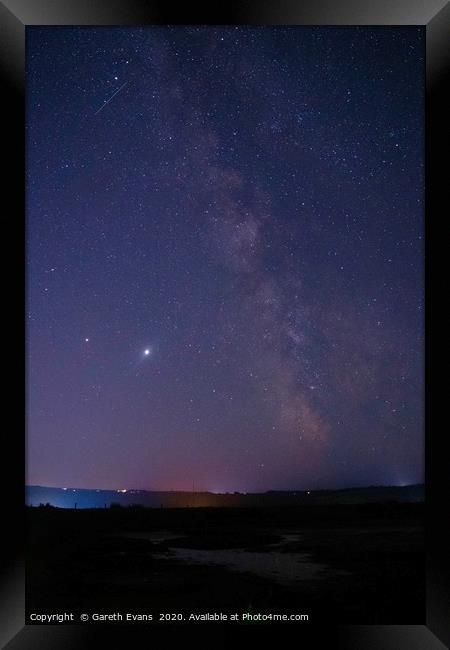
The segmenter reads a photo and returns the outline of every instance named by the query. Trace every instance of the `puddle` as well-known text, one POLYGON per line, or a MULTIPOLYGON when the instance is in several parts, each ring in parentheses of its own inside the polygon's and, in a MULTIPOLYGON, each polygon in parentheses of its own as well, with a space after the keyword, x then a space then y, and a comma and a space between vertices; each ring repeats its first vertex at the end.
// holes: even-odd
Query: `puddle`
POLYGON ((176 559, 192 564, 217 565, 223 566, 235 571, 249 572, 264 578, 268 578, 283 584, 291 584, 303 580, 320 579, 326 566, 311 561, 311 556, 307 554, 293 553, 252 552, 241 549, 200 550, 196 549, 172 548, 171 552, 176 559))
MULTIPOLYGON (((277 552, 285 546, 300 540, 302 536, 298 534, 280 532, 281 540, 266 546, 271 550, 255 552, 246 550, 242 548, 234 549, 195 549, 175 547, 170 546, 170 541, 187 536, 163 530, 157 531, 144 531, 126 533, 122 537, 144 539, 156 543, 167 542, 170 549, 170 555, 175 559, 190 564, 211 565, 222 566, 234 571, 250 573, 265 578, 271 579, 281 584, 291 585, 303 580, 313 580, 325 577, 328 566, 313 561, 308 553, 277 552)), ((167 559, 167 553, 158 553, 154 556, 167 559)))

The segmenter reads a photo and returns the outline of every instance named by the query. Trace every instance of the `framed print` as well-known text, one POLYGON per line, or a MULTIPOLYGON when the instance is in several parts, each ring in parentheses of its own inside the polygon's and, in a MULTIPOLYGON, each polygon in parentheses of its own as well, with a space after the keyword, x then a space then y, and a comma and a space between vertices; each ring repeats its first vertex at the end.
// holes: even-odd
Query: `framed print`
POLYGON ((444 177, 437 160, 444 126, 443 71, 448 61, 448 3, 377 3, 231 3, 221 10, 177 9, 151 2, 82 3, 2 0, 1 59, 7 109, 9 169, 5 189, 18 209, 16 242, 23 247, 25 370, 24 433, 15 437, 8 453, 10 506, 23 526, 10 524, 3 586, 2 642, 6 648, 88 647, 97 638, 124 645, 133 635, 222 629, 247 636, 288 626, 317 645, 351 648, 444 648, 449 642, 448 587, 443 566, 446 477, 440 437, 431 435, 431 245, 444 177))

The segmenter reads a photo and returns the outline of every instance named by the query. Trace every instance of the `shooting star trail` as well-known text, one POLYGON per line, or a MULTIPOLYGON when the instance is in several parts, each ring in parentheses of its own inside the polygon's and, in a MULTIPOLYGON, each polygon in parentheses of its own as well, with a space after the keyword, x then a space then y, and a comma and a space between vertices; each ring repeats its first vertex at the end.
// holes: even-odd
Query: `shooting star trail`
POLYGON ((113 99, 122 89, 126 84, 127 86, 128 81, 127 81, 118 89, 117 89, 109 99, 105 101, 104 102, 100 108, 93 114, 96 115, 113 99))

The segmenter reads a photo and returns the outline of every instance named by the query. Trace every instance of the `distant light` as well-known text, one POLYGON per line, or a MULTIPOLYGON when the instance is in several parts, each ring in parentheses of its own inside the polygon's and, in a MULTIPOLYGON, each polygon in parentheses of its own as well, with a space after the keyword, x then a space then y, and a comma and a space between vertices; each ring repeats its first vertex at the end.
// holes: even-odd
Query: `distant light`
POLYGON ((89 338, 85 338, 85 342, 89 342, 89 338))
POLYGON ((145 349, 144 352, 144 353, 147 357, 150 353, 150 349, 145 349))
POLYGON ((308 496, 310 493, 310 491, 307 491, 308 496))
POLYGON ((125 493, 128 491, 125 489, 119 489, 118 488, 117 493, 125 493))

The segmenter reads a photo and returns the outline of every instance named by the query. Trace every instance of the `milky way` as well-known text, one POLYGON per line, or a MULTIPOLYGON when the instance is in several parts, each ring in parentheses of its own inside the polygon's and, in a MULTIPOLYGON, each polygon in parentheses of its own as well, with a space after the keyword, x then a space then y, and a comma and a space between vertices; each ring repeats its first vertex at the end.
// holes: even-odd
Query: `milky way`
POLYGON ((246 27, 34 28, 27 29, 27 146, 28 484, 101 488, 192 489, 221 491, 307 488, 410 483, 423 481, 423 29, 414 28, 254 28, 246 27))

